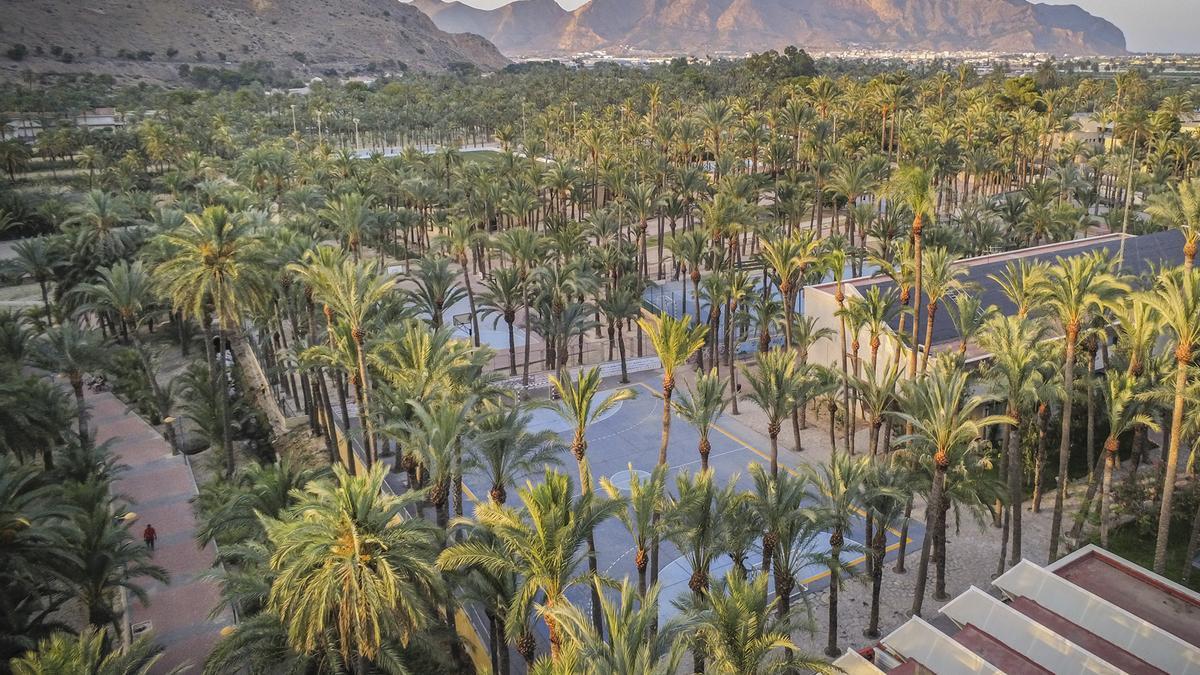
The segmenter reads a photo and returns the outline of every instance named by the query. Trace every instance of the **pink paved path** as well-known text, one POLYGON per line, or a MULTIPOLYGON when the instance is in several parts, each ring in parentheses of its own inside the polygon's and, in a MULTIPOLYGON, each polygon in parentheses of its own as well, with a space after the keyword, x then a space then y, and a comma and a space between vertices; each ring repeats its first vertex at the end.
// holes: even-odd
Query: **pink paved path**
POLYGON ((130 469, 121 473, 115 489, 129 499, 138 518, 131 531, 139 539, 146 524, 152 523, 159 536, 152 560, 169 571, 171 584, 167 585, 145 580, 139 582, 147 591, 150 601, 146 607, 131 597, 131 624, 150 622, 154 640, 166 650, 153 672, 164 672, 178 665, 192 664, 191 672, 198 672, 223 627, 233 622, 228 610, 213 620, 208 615, 220 600, 217 583, 196 578, 211 568, 216 552, 211 544, 201 550, 193 538, 197 527, 190 501, 197 493, 191 472, 183 456, 173 456, 169 446, 159 433, 111 393, 91 393, 87 398, 91 409, 90 427, 95 430, 97 443, 113 439, 113 454, 130 469))

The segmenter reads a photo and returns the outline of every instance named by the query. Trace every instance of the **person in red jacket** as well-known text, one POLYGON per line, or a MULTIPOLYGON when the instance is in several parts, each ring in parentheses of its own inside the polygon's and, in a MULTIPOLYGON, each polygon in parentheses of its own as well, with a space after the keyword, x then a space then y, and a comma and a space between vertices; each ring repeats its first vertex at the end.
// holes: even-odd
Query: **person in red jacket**
POLYGON ((151 524, 148 524, 143 533, 143 538, 146 545, 152 552, 154 550, 157 537, 157 533, 151 524))

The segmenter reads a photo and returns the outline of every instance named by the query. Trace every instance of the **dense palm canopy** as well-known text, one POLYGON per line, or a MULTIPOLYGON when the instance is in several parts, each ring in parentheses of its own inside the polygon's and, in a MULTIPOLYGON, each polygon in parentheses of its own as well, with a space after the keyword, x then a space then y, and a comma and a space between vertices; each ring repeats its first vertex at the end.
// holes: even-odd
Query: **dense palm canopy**
POLYGON ((122 460, 90 421, 91 390, 110 389, 196 466, 198 540, 222 546, 212 578, 238 616, 205 663, 205 672, 464 672, 478 633, 496 672, 507 672, 510 647, 536 672, 674 672, 690 648, 693 666, 733 673, 829 667, 800 653, 802 571, 819 564, 831 577, 821 633, 836 638, 842 593, 861 566, 873 593, 867 635, 891 628, 880 614, 884 551, 898 527, 897 569, 903 570, 911 519, 926 522, 913 611, 920 612, 932 562, 936 598, 961 589, 947 533, 995 523, 999 571, 1031 550, 1026 525, 1045 490, 1055 490, 1050 558, 1089 540, 1154 542, 1161 573, 1185 529, 1200 534, 1200 513, 1176 492, 1200 450, 1195 272, 1200 139, 1182 127, 1196 91, 1189 77, 1128 70, 1094 79, 1080 62, 1046 63, 1030 75, 899 68, 823 59, 816 77, 794 51, 719 62, 565 70, 557 64, 522 64, 495 74, 382 76, 376 84, 313 82, 308 96, 281 98, 256 85, 232 91, 103 87, 90 80, 0 88, 1 109, 53 119, 35 144, 0 142, 0 235, 24 237, 0 272, 17 298, 0 318, 0 649, 16 671, 146 669, 154 650, 142 641, 123 651, 101 632, 121 619, 117 594, 158 601, 145 584, 168 579, 118 519, 129 507, 114 486, 122 460), (992 279, 1004 298, 992 300, 965 283, 970 257, 1101 233, 1167 231, 1175 263, 1133 277, 1128 239, 1105 256, 1011 263, 992 279), (660 546, 690 568, 688 601, 668 604, 658 586, 660 546), (74 128, 68 120, 102 101, 129 113, 123 127, 101 133, 74 128), (600 422, 625 401, 661 431, 600 422), (862 560, 843 564, 850 530, 866 532, 862 560), (60 617, 74 606, 93 627, 74 638, 60 617), (1094 114, 1102 142, 1082 142, 1077 124, 1094 114), (658 401, 634 401, 617 380, 656 390, 658 401), (778 435, 790 416, 796 452, 779 454, 778 435), (771 455, 730 468, 744 445, 771 455), (577 482, 551 468, 575 459, 577 482), (699 453, 677 461, 680 435, 699 453), (753 487, 733 487, 743 468, 753 487))

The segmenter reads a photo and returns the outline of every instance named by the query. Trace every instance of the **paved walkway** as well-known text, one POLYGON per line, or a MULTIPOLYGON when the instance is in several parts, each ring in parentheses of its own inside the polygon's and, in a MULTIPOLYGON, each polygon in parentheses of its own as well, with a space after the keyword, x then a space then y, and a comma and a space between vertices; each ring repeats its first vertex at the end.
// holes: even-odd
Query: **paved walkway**
POLYGON ((148 607, 131 598, 131 623, 136 629, 147 621, 154 640, 165 648, 164 655, 152 672, 165 672, 180 664, 191 664, 193 673, 200 670, 222 627, 233 623, 228 610, 215 619, 209 619, 209 613, 220 601, 217 583, 197 578, 211 568, 216 552, 213 544, 199 550, 193 537, 197 526, 190 501, 198 492, 191 473, 183 455, 172 456, 169 446, 160 434, 109 392, 90 394, 91 426, 96 429, 97 443, 114 438, 113 454, 130 469, 121 474, 114 489, 129 498, 138 517, 132 528, 135 537, 139 537, 146 524, 153 524, 159 539, 152 559, 170 573, 170 585, 142 580, 150 599, 148 607))

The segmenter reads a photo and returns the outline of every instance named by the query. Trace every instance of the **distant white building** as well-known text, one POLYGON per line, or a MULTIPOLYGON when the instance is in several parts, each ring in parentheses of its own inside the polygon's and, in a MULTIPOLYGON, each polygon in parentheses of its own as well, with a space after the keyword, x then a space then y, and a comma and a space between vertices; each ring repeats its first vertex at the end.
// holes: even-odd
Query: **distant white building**
POLYGON ((35 120, 22 119, 8 121, 0 130, 0 141, 7 140, 20 140, 32 143, 41 132, 42 128, 41 123, 35 120))

